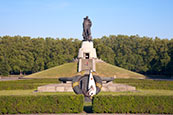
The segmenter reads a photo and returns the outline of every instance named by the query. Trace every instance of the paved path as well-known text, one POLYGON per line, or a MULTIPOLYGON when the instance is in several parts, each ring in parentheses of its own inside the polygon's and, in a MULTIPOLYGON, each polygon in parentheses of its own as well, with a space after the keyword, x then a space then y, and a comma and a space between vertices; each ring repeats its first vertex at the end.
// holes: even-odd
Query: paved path
POLYGON ((12 77, 10 78, 1 78, 0 81, 10 81, 15 80, 19 80, 18 77, 12 77))

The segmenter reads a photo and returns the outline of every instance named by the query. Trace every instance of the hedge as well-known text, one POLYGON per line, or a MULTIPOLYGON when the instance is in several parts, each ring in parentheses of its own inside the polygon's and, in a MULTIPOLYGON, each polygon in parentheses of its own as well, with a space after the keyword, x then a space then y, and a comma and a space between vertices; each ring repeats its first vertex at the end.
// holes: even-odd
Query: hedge
POLYGON ((13 114, 20 113, 24 114, 39 113, 79 113, 83 111, 83 107, 84 99, 83 95, 53 95, 49 96, 0 96, 0 114, 13 114))
POLYGON ((154 89, 169 90, 173 90, 173 81, 166 81, 160 80, 144 79, 116 79, 115 78, 114 83, 120 83, 129 85, 134 86, 138 89, 154 89))
POLYGON ((92 103, 93 105, 93 112, 96 113, 143 113, 160 114, 173 114, 173 96, 110 96, 100 95, 102 96, 97 95, 99 96, 94 96, 93 99, 92 103))
POLYGON ((54 78, 48 78, 44 79, 26 79, 22 80, 8 81, 0 81, 0 90, 22 90, 35 89, 39 86, 45 85, 48 84, 56 83, 60 83, 56 77, 56 79, 54 78))

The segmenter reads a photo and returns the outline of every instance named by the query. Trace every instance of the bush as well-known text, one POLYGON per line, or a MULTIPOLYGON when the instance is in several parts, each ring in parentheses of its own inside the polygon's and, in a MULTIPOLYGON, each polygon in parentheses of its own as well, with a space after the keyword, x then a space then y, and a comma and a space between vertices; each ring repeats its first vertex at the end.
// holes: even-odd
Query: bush
POLYGON ((56 78, 57 79, 53 78, 48 78, 50 79, 28 79, 24 80, 8 81, 0 81, 0 90, 20 90, 18 89, 24 90, 31 89, 35 89, 39 86, 48 84, 53 83, 59 83, 58 79, 56 78))
POLYGON ((79 113, 83 111, 83 102, 84 98, 83 95, 54 95, 50 96, 0 96, 0 114, 12 114, 21 113, 25 114, 34 113, 79 113))
POLYGON ((115 78, 114 83, 120 83, 129 85, 134 86, 138 89, 156 89, 169 90, 173 90, 173 81, 164 81, 158 80, 144 79, 116 79, 115 78))
POLYGON ((161 114, 173 114, 173 96, 107 96, 101 95, 103 96, 94 96, 93 101, 93 112, 100 113, 144 113, 161 114))

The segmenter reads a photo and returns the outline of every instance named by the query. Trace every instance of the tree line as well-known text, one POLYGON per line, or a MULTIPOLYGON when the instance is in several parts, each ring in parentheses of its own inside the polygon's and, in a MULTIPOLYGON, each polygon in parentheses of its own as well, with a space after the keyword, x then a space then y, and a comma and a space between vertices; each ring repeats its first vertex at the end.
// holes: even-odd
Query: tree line
MULTIPOLYGON (((153 39, 149 37, 141 37, 137 35, 130 36, 122 35, 111 35, 109 36, 104 36, 100 38, 93 39, 94 45, 96 49, 98 58, 100 58, 105 61, 109 63, 126 69, 145 74, 151 74, 173 75, 173 39, 167 40, 169 39, 161 39, 157 37, 153 39)), ((79 47, 80 49, 81 42, 80 40, 71 38, 67 39, 63 38, 62 39, 56 38, 58 39, 50 38, 36 38, 17 36, 2 36, 0 39, 0 75, 17 74, 21 73, 25 74, 29 74, 37 72, 43 70, 72 61, 77 58, 79 47)))

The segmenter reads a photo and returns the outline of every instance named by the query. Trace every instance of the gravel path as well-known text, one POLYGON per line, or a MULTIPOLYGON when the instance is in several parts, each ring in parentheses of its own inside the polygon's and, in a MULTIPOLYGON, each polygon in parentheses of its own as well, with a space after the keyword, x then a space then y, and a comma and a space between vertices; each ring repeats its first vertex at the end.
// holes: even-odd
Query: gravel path
POLYGON ((19 78, 17 77, 0 77, 0 81, 8 81, 15 80, 19 80, 19 78))

